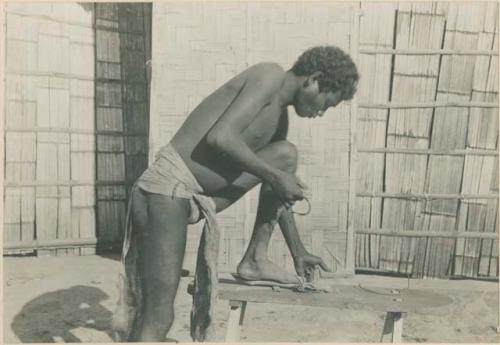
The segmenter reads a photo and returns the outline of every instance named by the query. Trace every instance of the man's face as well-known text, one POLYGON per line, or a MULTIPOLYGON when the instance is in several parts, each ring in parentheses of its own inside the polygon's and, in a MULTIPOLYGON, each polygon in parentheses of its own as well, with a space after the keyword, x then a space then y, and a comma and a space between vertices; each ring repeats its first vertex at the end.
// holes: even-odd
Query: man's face
POLYGON ((328 92, 324 91, 320 92, 319 89, 318 81, 312 78, 309 78, 304 85, 302 85, 296 96, 293 104, 296 112, 301 117, 305 117, 312 118, 323 115, 328 108, 337 106, 342 100, 341 95, 341 90, 334 93, 330 91, 328 92))

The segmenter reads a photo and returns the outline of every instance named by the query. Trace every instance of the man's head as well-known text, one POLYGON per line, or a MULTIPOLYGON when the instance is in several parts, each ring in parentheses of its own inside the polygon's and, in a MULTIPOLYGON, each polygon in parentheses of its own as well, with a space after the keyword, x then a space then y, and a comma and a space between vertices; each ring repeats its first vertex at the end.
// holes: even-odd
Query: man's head
POLYGON ((334 107, 344 100, 350 100, 354 96, 359 78, 358 72, 356 67, 350 56, 337 47, 333 46, 321 46, 308 49, 298 59, 291 70, 295 76, 300 77, 304 80, 297 93, 294 100, 294 106, 298 115, 304 117, 314 117, 319 116, 330 107, 334 107))

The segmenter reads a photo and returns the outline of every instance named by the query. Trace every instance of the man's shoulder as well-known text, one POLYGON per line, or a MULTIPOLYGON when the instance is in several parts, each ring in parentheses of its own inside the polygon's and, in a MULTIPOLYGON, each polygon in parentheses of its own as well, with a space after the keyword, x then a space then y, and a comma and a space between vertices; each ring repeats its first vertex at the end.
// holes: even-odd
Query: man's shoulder
POLYGON ((273 79, 274 80, 282 80, 285 76, 285 71, 282 66, 276 63, 270 62, 263 62, 252 65, 248 68, 248 72, 252 75, 258 77, 259 79, 263 78, 269 80, 273 79))
POLYGON ((253 65, 250 67, 257 70, 270 72, 273 73, 283 73, 284 75, 285 71, 284 69, 280 64, 273 62, 261 62, 253 65))
POLYGON ((247 84, 252 85, 260 90, 260 92, 268 94, 271 96, 274 92, 280 88, 285 78, 285 72, 283 68, 277 63, 273 63, 263 62, 264 63, 259 63, 252 66, 247 69, 247 79, 246 77, 247 84))

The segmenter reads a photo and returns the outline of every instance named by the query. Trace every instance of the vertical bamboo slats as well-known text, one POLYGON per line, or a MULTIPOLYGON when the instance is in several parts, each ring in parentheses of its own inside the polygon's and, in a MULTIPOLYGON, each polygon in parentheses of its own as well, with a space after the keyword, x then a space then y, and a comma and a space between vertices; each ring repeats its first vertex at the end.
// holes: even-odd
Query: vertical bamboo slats
MULTIPOLYGON (((360 49, 386 49, 393 48, 395 19, 397 7, 397 3, 389 3, 381 4, 364 2, 361 6, 362 15, 360 22, 360 49)), ((360 54, 358 62, 358 68, 362 79, 357 96, 360 102, 367 103, 385 103, 389 98, 391 79, 392 55, 366 55, 360 54)), ((358 112, 357 133, 357 146, 381 147, 385 146, 388 109, 366 109, 360 108, 358 112)), ((384 154, 358 153, 358 163, 356 192, 383 192, 384 154)), ((357 197, 354 207, 355 213, 354 222, 355 228, 379 228, 381 224, 381 198, 357 197)), ((356 266, 378 266, 379 255, 378 250, 380 236, 374 235, 357 235, 356 266)))
POLYGON ((18 4, 12 3, 7 6, 7 34, 6 123, 6 148, 5 229, 5 241, 8 247, 36 249, 37 255, 95 254, 96 235, 99 242, 119 241, 125 215, 126 187, 147 167, 148 101, 144 62, 151 55, 145 51, 149 48, 151 6, 139 4, 82 4, 72 3, 18 4), (35 240, 46 245, 37 247, 35 240))
MULTIPOLYGON (((443 49, 472 50, 477 48, 477 31, 483 16, 484 6, 480 4, 450 4, 446 12, 447 21, 443 41, 443 49)), ((475 56, 452 56, 442 56, 440 67, 439 82, 436 98, 439 101, 469 101, 472 89, 472 79, 475 62, 475 56)), ((431 149, 451 150, 465 148, 468 116, 469 110, 465 108, 437 108, 434 112, 430 144, 431 149)), ((460 192, 464 157, 444 156, 430 156, 428 165, 425 190, 429 193, 443 193, 456 194, 460 192)), ((424 203, 423 216, 423 229, 434 231, 445 231, 456 228, 458 200, 441 200, 424 203)), ((448 263, 452 262, 454 239, 429 239, 427 243, 427 251, 425 255, 434 258, 425 261, 422 274, 429 276, 446 276, 451 274, 452 267, 448 263)))
MULTIPOLYGON (((84 238, 89 239, 95 238, 93 191, 87 192, 86 187, 72 187, 67 181, 92 183, 94 175, 94 148, 92 134, 89 141, 84 135, 74 135, 69 132, 75 129, 93 130, 94 48, 92 20, 92 8, 86 5, 72 4, 31 4, 9 3, 6 9, 7 28, 6 81, 6 110, 5 125, 6 129, 5 194, 5 230, 4 243, 21 245, 35 241, 53 241, 84 238)), ((80 249, 40 249, 36 250, 38 255, 49 254, 62 255, 80 253, 80 249)))
MULTIPOLYGON (((457 240, 454 274, 469 276, 498 276, 498 253, 495 253, 494 246, 498 247, 498 241, 474 239, 457 240)), ((498 192, 498 188, 494 188, 498 177, 498 157, 482 157, 466 157, 464 163, 464 174, 461 188, 464 193, 498 192)), ((469 148, 497 149, 498 135, 498 109, 471 109, 468 117, 466 145, 469 148)), ((467 225, 459 231, 473 231, 498 232, 497 220, 498 200, 483 200, 479 199, 460 203, 460 216, 466 218, 459 223, 467 225)), ((470 100, 484 100, 498 102, 498 56, 493 57, 477 57, 471 84, 470 100)), ((492 3, 482 7, 484 14, 478 24, 477 30, 477 49, 498 49, 498 4, 492 3)))
POLYGON ((119 242, 123 233, 127 198, 131 185, 147 166, 148 107, 147 84, 145 70, 145 65, 147 58, 146 47, 149 28, 150 5, 132 4, 103 3, 96 6, 96 100, 97 186, 97 225, 99 240, 105 242, 119 242))
POLYGON ((97 157, 97 181, 121 183, 116 185, 96 185, 97 197, 97 225, 99 237, 109 241, 119 239, 120 230, 124 228, 126 192, 125 175, 124 134, 125 130, 124 119, 124 100, 122 82, 122 64, 119 17, 119 7, 115 4, 96 4, 96 105, 97 157), (113 131, 122 135, 100 135, 99 132, 113 131))
MULTIPOLYGON (((434 4, 430 3, 411 4, 400 3, 396 20, 395 49, 437 49, 441 48, 445 20, 443 16, 437 15, 434 4)), ((391 102, 404 102, 410 99, 422 102, 434 100, 439 68, 439 56, 401 56, 397 55, 394 59, 392 79, 391 102)), ((429 144, 429 135, 433 109, 390 109, 388 118, 386 146, 390 148, 427 148, 429 144)), ((390 193, 423 192, 427 160, 427 156, 393 153, 387 153, 384 179, 385 191, 390 193)), ((413 239, 389 238, 381 238, 380 247, 380 268, 397 271, 411 272, 414 260, 412 246, 413 239)), ((416 224, 421 205, 418 201, 390 199, 383 199, 382 228, 401 228, 414 229, 416 224)))
MULTIPOLYGON (((472 101, 498 102, 498 55, 446 54, 440 58, 438 54, 395 54, 393 71, 389 75, 392 81, 392 96, 386 100, 365 99, 364 103, 414 103, 435 101, 442 102, 449 101, 465 103, 472 101)), ((498 240, 469 238, 382 237, 378 243, 375 235, 357 234, 357 267, 366 267, 411 274, 416 277, 444 277, 452 275, 476 276, 498 276, 498 240), (376 254, 381 261, 373 262, 376 254)), ((497 49, 498 8, 496 3, 398 3, 394 49, 464 51, 489 51, 497 49)), ((390 109, 387 127, 387 147, 425 149, 442 152, 467 149, 497 150, 498 124, 498 108, 438 107, 434 109, 424 107, 411 109, 390 109)), ((463 155, 386 153, 384 191, 388 193, 431 194, 498 194, 498 155, 463 155)), ((358 228, 410 229, 421 232, 498 232, 498 221, 497 217, 498 199, 443 199, 429 200, 384 198, 381 213, 357 197, 358 228)), ((367 178, 376 165, 372 163, 358 178, 357 192, 370 193, 381 191, 367 178)), ((357 145, 367 148, 381 148, 383 144, 373 143, 374 127, 371 134, 363 133, 362 117, 357 121, 362 134, 357 145)), ((373 86, 368 83, 360 86, 360 94, 372 92, 373 86)), ((378 37, 387 31, 383 26, 373 30, 372 36, 378 37)), ((369 53, 359 62, 362 66, 366 59, 387 55, 369 53)), ((360 27, 369 23, 370 16, 365 14, 360 27)), ((379 110, 366 108, 366 112, 372 116, 379 110)), ((372 162, 378 153, 366 153, 372 162)))

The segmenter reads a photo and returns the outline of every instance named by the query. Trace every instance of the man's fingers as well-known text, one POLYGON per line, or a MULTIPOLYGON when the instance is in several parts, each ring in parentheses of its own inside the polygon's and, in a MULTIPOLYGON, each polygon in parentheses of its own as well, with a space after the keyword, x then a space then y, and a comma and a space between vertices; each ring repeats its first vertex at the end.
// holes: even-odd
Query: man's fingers
POLYGON ((309 266, 305 271, 305 277, 307 282, 310 282, 314 280, 314 267, 309 266))
POLYGON ((306 274, 304 267, 302 266, 300 266, 296 268, 296 270, 297 274, 301 277, 305 277, 305 272, 306 274))
POLYGON ((324 271, 328 272, 332 272, 332 270, 325 264, 323 260, 322 260, 318 263, 319 265, 324 271))
POLYGON ((286 209, 287 207, 288 209, 293 207, 297 199, 296 200, 286 199, 285 199, 281 202, 285 205, 286 209))
POLYGON ((308 187, 297 175, 296 178, 299 186, 303 189, 308 189, 308 187))
POLYGON ((295 198, 295 201, 300 201, 304 199, 304 195, 302 194, 298 194, 300 195, 297 195, 293 198, 295 198))
POLYGON ((314 265, 307 265, 305 269, 305 271, 309 273, 313 271, 314 271, 314 265))

